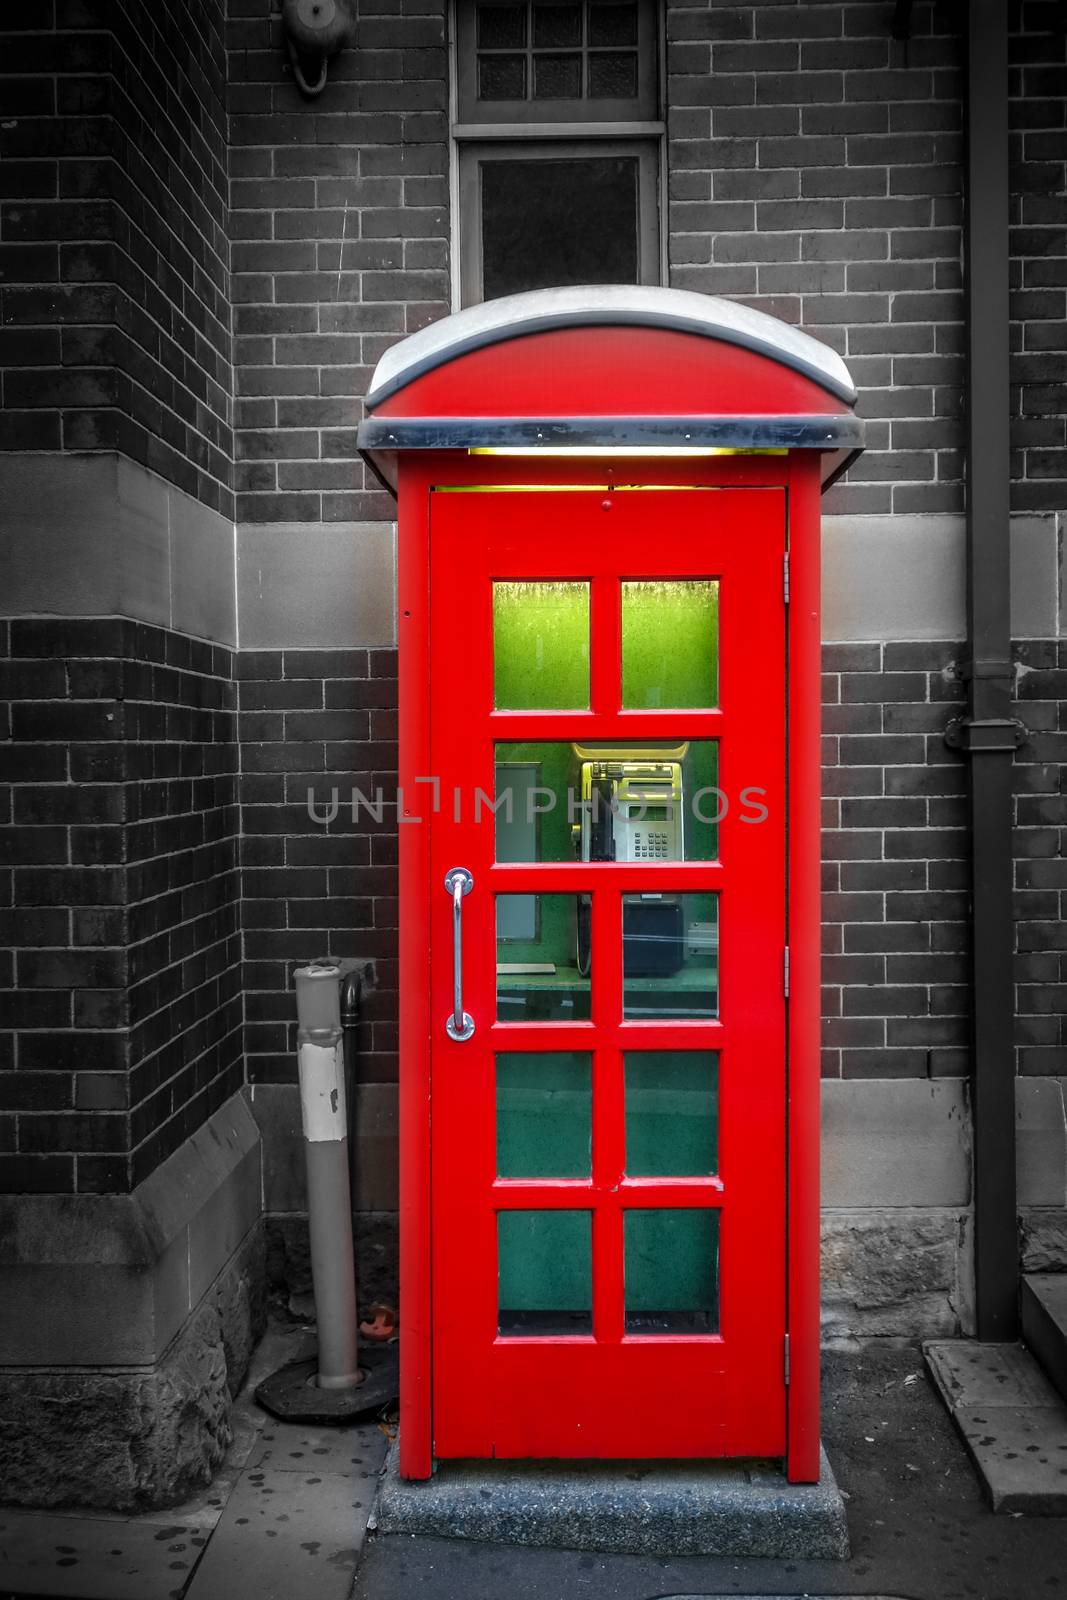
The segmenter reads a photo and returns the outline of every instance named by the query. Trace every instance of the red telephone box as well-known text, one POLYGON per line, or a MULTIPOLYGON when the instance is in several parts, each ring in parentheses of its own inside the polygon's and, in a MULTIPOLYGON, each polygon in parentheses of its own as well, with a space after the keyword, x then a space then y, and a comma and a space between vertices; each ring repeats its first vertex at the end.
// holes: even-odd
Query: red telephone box
POLYGON ((791 1481, 818 1478, 819 702, 819 493, 862 444, 848 372, 832 350, 763 314, 694 293, 621 287, 533 292, 464 310, 400 342, 378 364, 359 438, 365 458, 399 498, 402 1474, 417 1479, 439 1458, 785 1458, 791 1481))

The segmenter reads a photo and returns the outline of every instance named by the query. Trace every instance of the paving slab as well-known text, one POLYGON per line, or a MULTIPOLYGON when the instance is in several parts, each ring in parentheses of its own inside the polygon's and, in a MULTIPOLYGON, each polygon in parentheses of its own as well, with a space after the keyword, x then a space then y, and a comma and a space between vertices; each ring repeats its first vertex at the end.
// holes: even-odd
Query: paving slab
POLYGON ((239 1479, 186 1593, 186 1600, 348 1600, 376 1485, 376 1476, 359 1477, 349 1474, 250 1467, 239 1479))
POLYGON ((180 1594, 209 1537, 209 1531, 194 1523, 175 1520, 163 1525, 156 1521, 82 1516, 4 1509, 0 1513, 0 1594, 74 1597, 78 1600, 172 1600, 180 1594))
POLYGON ((771 1464, 611 1462, 607 1463, 443 1462, 429 1480, 414 1482, 399 1477, 397 1444, 390 1449, 375 1514, 377 1529, 384 1534, 415 1534, 576 1550, 667 1555, 740 1555, 770 1558, 844 1559, 849 1549, 844 1503, 824 1451, 819 1484, 792 1485, 771 1464))
POLYGON ((993 1512, 1057 1517, 1067 1515, 1067 1408, 1028 1351, 1019 1344, 979 1344, 974 1341, 936 1341, 924 1346, 928 1367, 969 1453, 993 1512))
POLYGON ((390 1437, 376 1424, 318 1428, 299 1424, 279 1424, 268 1418, 248 1458, 248 1468, 270 1468, 274 1470, 339 1474, 376 1479, 386 1455, 390 1437))

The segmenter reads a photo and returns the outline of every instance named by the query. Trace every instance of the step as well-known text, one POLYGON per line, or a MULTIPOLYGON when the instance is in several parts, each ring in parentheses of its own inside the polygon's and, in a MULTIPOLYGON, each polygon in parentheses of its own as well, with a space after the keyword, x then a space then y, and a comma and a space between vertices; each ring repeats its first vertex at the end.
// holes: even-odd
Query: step
POLYGON ((824 1451, 818 1484, 789 1485, 777 1462, 579 1462, 441 1461, 430 1480, 404 1481, 398 1474, 398 1445, 394 1443, 387 1460, 376 1513, 379 1534, 418 1534, 594 1551, 670 1555, 754 1556, 775 1559, 847 1559, 849 1547, 843 1499, 824 1451))
POLYGON ((1022 1281, 1021 1312, 1023 1341, 1039 1362, 1047 1376, 1063 1400, 1067 1403, 1067 1273, 1025 1274, 1022 1281))
POLYGON ((994 1513, 1067 1516, 1067 1406, 1048 1381, 1033 1355, 1021 1343, 997 1344, 962 1340, 929 1342, 922 1346, 930 1374, 962 1437, 994 1513))

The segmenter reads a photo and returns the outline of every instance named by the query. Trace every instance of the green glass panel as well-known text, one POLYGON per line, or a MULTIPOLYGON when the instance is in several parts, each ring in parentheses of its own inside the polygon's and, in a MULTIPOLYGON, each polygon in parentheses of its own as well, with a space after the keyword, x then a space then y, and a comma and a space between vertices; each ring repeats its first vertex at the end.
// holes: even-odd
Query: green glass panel
POLYGON ((672 1020, 677 1019, 709 1019, 718 1016, 718 896, 714 893, 643 893, 623 895, 624 1017, 628 1019, 672 1020))
POLYGON ((718 894, 623 894, 622 899, 622 1015, 639 1019, 714 1018, 718 1015, 718 894))
POLYGON ((588 1178, 591 1174, 591 1055, 582 1053, 548 1052, 517 1052, 496 1055, 496 1080, 497 1173, 501 1178, 588 1178))
POLYGON ((631 745, 576 746, 568 742, 509 742, 496 744, 495 820, 497 861, 554 862, 578 859, 632 861, 655 859, 714 860, 718 853, 718 820, 726 800, 718 789, 718 741, 702 740, 672 745, 660 740, 631 745))
POLYGON ((584 1334, 592 1332, 591 1265, 591 1212, 574 1210, 515 1211, 498 1212, 498 1326, 501 1334, 526 1335, 584 1334))
POLYGON ((589 897, 564 894, 501 895, 496 898, 497 945, 497 1017, 502 1021, 588 1020, 590 1016, 590 980, 589 897))
POLYGON ((622 584, 622 705, 627 709, 670 708, 712 708, 718 704, 718 582, 714 580, 626 580, 622 584))
POLYGON ((589 585, 585 582, 526 580, 493 583, 494 704, 497 709, 589 709, 589 585))
POLYGON ((624 1214, 625 1321, 627 1333, 716 1333, 719 1322, 718 1288, 719 1216, 715 1209, 631 1209, 624 1214))
POLYGON ((717 1169, 718 1099, 718 1053, 713 1051, 627 1052, 624 1057, 625 1088, 626 1174, 633 1176, 701 1176, 714 1174, 717 1169))

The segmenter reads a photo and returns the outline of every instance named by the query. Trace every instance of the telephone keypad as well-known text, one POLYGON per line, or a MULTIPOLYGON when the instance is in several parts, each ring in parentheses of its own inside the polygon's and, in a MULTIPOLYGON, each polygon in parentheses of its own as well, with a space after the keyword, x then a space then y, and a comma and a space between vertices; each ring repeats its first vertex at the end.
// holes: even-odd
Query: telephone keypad
POLYGON ((669 859, 669 837, 666 832, 650 831, 634 840, 634 859, 642 860, 661 859, 669 859))

